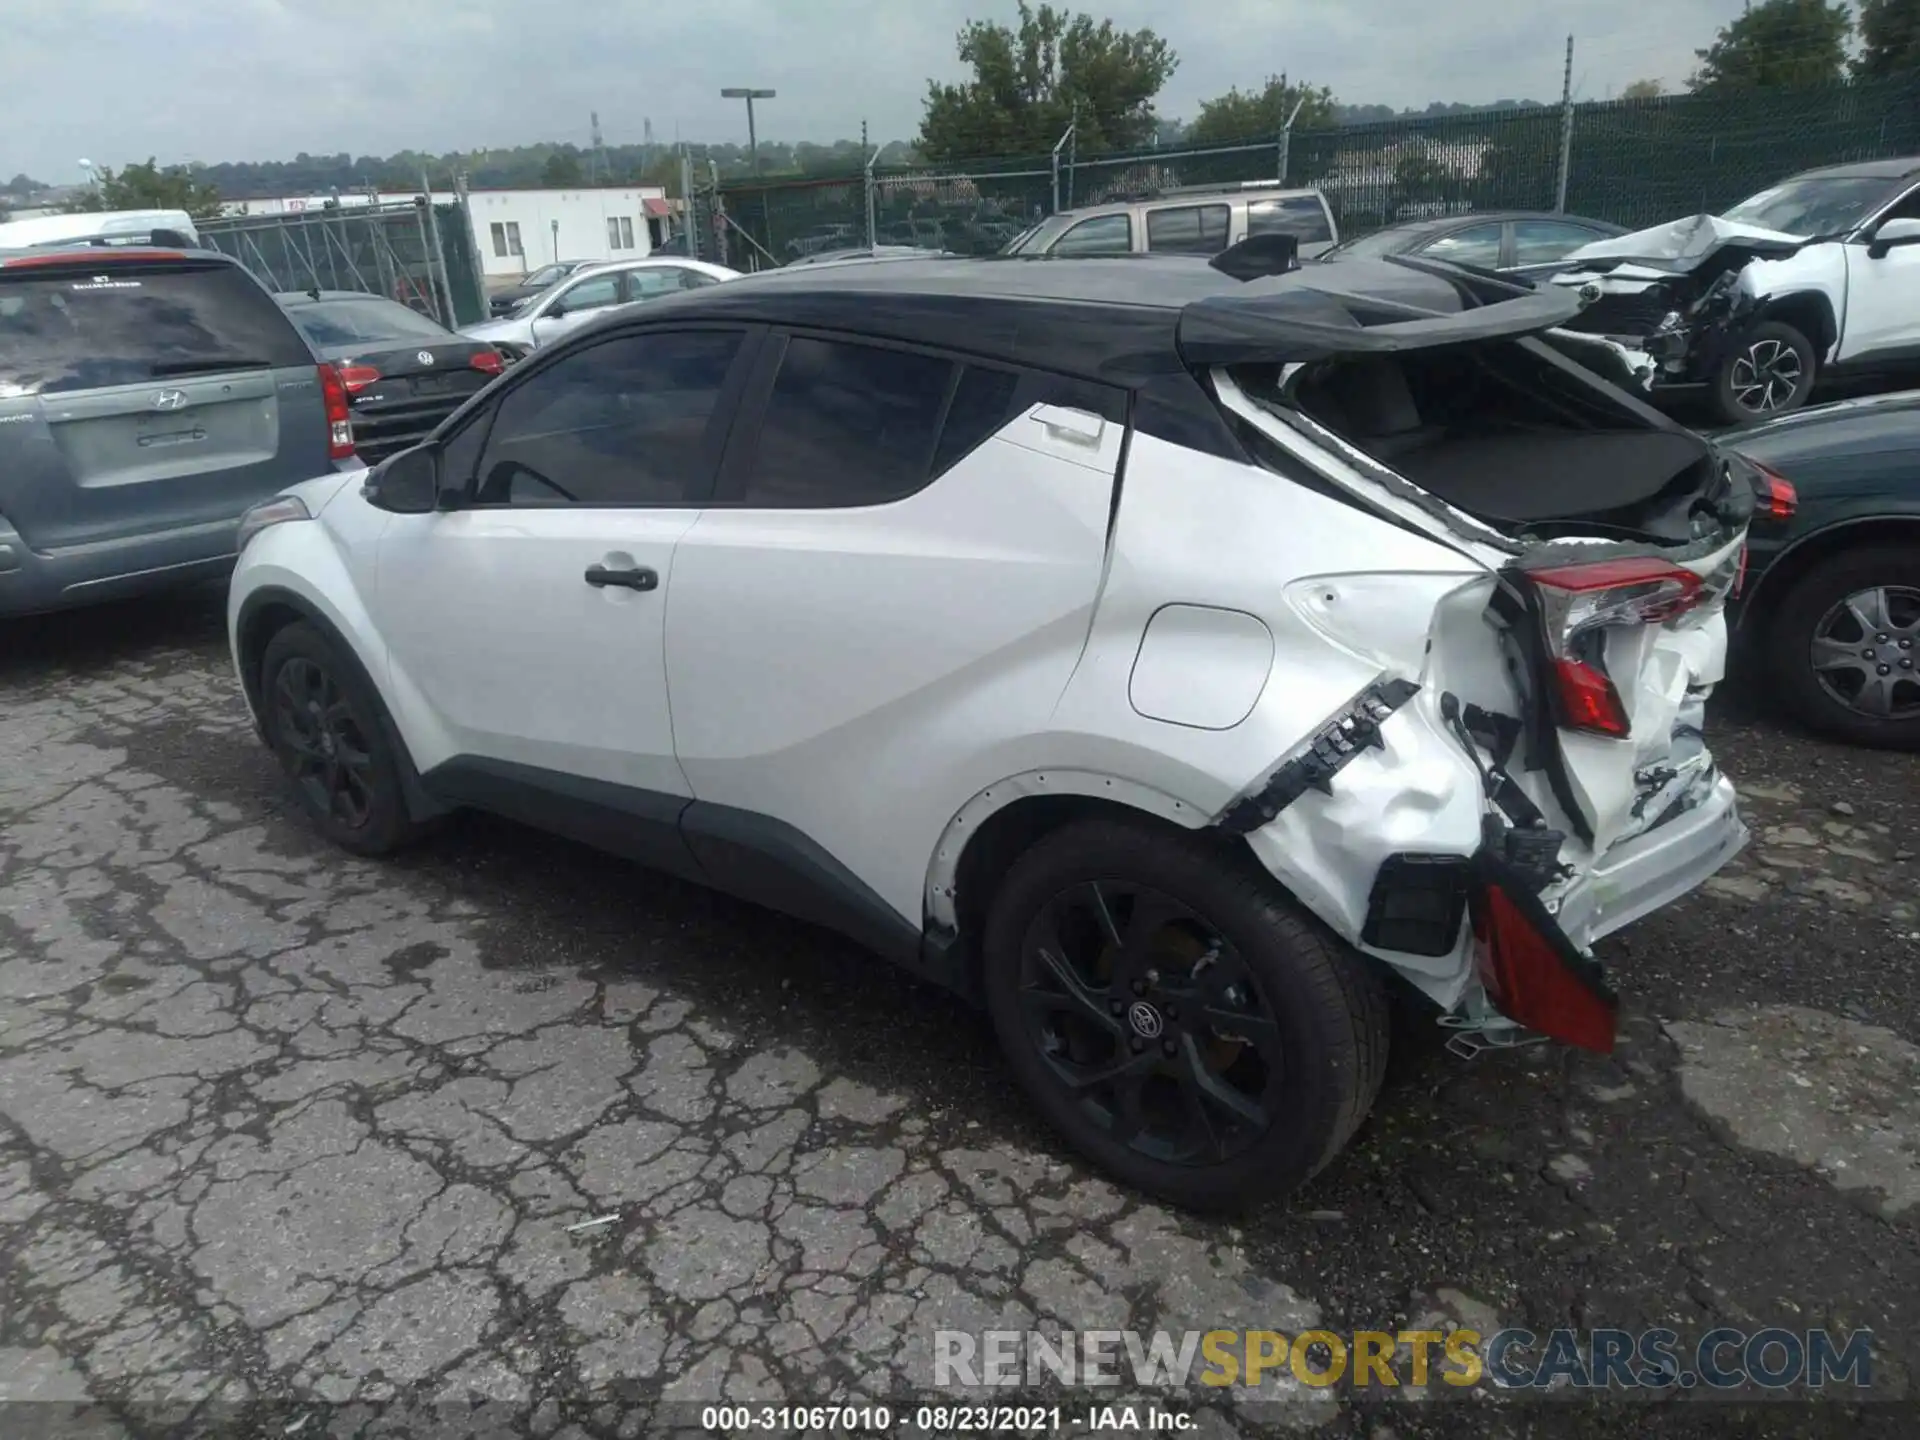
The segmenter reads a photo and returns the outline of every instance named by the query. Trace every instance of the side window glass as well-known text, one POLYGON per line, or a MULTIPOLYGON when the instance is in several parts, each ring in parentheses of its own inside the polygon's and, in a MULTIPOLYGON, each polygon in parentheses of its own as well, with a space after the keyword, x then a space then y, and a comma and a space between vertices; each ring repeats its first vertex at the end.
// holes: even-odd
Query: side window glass
POLYGON ((1127 254, 1131 252, 1130 219, 1125 213, 1090 218, 1073 226, 1057 242, 1050 253, 1062 257, 1095 257, 1127 254))
POLYGON ((442 485, 449 491, 468 492, 476 474, 487 430, 488 407, 473 416, 442 443, 442 485))
POLYGON ((1894 219, 1920 218, 1920 190, 1915 190, 1904 197, 1881 217, 1881 223, 1894 219))
POLYGON ((1214 255, 1226 247, 1229 230, 1230 210, 1225 204, 1161 208, 1147 212, 1146 221, 1148 250, 1157 253, 1214 255))
POLYGON ((679 291, 680 287, 677 269, 664 267, 629 271, 626 276, 630 300, 640 301, 653 299, 679 291))
POLYGON ((963 372, 948 409, 932 465, 935 477, 946 472, 999 431, 1017 413, 1016 398, 1020 377, 1016 372, 969 365, 963 372))
POLYGON ((788 341, 759 429, 756 453, 743 498, 747 505, 792 508, 882 504, 914 492, 926 484, 955 365, 944 359, 852 343, 796 336, 788 341))
POLYGON ((1560 222, 1532 220, 1513 221, 1515 264, 1522 265, 1550 263, 1563 257, 1575 249, 1602 238, 1599 232, 1581 226, 1560 222))
POLYGON ((568 289, 560 299, 568 312, 573 313, 604 307, 618 302, 620 277, 616 273, 586 279, 568 289))
POLYGON ((1313 195, 1274 198, 1251 202, 1248 207, 1247 235, 1292 234, 1303 244, 1324 242, 1332 239, 1327 213, 1321 200, 1313 195))
POLYGON ((682 504, 704 498, 712 457, 707 435, 742 338, 738 332, 661 332, 619 338, 567 355, 503 396, 486 447, 476 499, 483 504, 587 505, 682 504))
POLYGON ((1495 269, 1500 263, 1501 227, 1498 223, 1471 227, 1438 238, 1420 252, 1431 259, 1495 269))

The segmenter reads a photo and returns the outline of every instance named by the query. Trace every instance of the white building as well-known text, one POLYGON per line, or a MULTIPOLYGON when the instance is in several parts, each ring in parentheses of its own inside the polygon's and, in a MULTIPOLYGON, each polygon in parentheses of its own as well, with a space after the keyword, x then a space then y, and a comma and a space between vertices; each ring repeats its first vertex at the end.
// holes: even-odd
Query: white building
MULTIPOLYGON (((653 186, 610 186, 561 189, 474 189, 468 195, 469 214, 484 276, 491 280, 515 279, 554 260, 638 258, 650 253, 669 236, 671 210, 662 187, 653 186)), ((229 214, 267 216, 318 211, 335 198, 342 208, 412 203, 419 192, 368 193, 342 191, 337 197, 324 195, 234 201, 223 207, 229 214)), ((455 203, 454 193, 437 191, 431 196, 435 204, 455 203)))
POLYGON ((624 186, 550 190, 473 190, 469 196, 469 210, 484 272, 489 278, 516 276, 556 260, 632 259, 647 255, 667 238, 670 209, 662 187, 624 186))

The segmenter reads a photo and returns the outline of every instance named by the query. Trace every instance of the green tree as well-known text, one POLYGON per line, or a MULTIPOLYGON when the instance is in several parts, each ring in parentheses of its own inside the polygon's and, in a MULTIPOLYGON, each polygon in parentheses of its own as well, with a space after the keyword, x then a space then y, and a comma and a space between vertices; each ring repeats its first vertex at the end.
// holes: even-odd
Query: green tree
POLYGON ((1696 91, 1816 85, 1841 79, 1846 65, 1846 43, 1853 25, 1847 5, 1820 0, 1761 0, 1720 30, 1712 47, 1695 52, 1701 64, 1688 83, 1696 91))
POLYGON ((1664 93, 1664 87, 1660 79, 1648 78, 1636 80, 1627 85, 1622 92, 1622 99, 1634 100, 1658 98, 1664 93))
POLYGON ((147 162, 128 165, 118 172, 99 166, 97 184, 82 192, 65 207, 69 213, 149 209, 185 210, 194 219, 213 219, 222 213, 222 202, 219 190, 186 166, 160 168, 151 156, 147 162))
POLYGON ((1278 135, 1297 104, 1301 107, 1294 121, 1297 130, 1330 128, 1337 124, 1337 107, 1330 89, 1287 84, 1282 78, 1270 78, 1262 89, 1243 91, 1236 87, 1224 94, 1202 103, 1197 117, 1185 136, 1186 143, 1197 145, 1220 145, 1242 140, 1269 140, 1278 135))
POLYGON ((1017 29, 985 21, 971 21, 958 36, 958 57, 973 70, 972 79, 950 85, 930 80, 918 147, 928 160, 938 162, 993 155, 1031 154, 1049 151, 1077 116, 1076 146, 1080 153, 1145 146, 1155 133, 1154 100, 1178 64, 1172 48, 1150 29, 1119 32, 1110 21, 1020 0, 1017 29))
POLYGON ((1856 76, 1877 78, 1920 68, 1920 0, 1861 0, 1858 25, 1862 49, 1852 66, 1856 76))
POLYGON ((581 186, 584 182, 584 173, 578 157, 568 150, 557 150, 548 156, 541 170, 541 185, 547 188, 569 188, 581 186))

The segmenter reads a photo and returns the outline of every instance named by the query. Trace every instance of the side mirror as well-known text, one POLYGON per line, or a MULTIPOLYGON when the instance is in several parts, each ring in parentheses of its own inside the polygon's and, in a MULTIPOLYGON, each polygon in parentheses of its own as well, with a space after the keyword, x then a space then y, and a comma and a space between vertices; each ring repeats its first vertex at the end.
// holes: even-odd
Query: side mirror
POLYGON ((546 308, 540 318, 556 319, 564 317, 568 312, 568 308, 564 300, 556 300, 546 308))
POLYGON ((1920 218, 1895 218, 1885 222, 1877 229, 1869 245, 1869 257, 1876 259, 1883 258, 1891 249, 1920 243, 1920 218))
POLYGON ((395 454, 374 468, 364 485, 362 494, 369 504, 391 513, 404 514, 430 513, 438 508, 441 461, 439 449, 428 442, 395 454))

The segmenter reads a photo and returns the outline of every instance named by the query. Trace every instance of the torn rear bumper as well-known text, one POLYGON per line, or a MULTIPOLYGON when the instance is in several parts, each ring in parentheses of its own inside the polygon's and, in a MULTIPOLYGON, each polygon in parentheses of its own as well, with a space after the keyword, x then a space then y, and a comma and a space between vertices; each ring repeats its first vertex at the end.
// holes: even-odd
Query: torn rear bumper
POLYGON ((1749 834, 1740 816, 1734 784, 1723 774, 1715 773, 1700 803, 1673 816, 1655 828, 1612 846, 1553 899, 1556 916, 1568 937, 1583 948, 1687 894, 1719 870, 1744 848, 1749 834))

